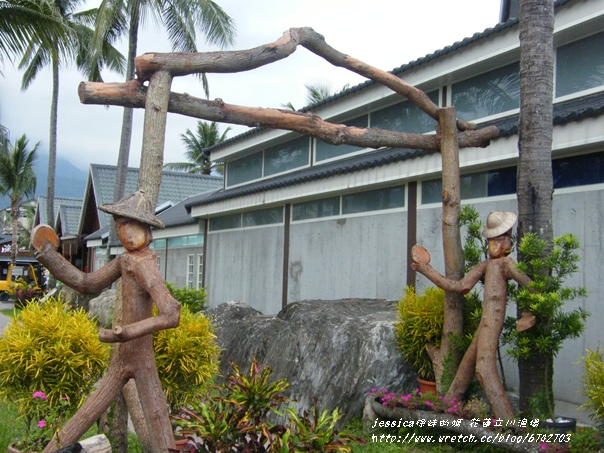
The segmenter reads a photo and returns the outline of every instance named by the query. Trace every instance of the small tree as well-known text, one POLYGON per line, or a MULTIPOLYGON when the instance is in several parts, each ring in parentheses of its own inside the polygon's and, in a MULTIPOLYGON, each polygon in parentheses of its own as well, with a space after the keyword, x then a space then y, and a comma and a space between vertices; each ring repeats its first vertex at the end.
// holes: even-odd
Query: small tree
POLYGON ((189 162, 168 163, 164 165, 164 169, 184 172, 209 175, 213 169, 222 174, 221 166, 212 166, 207 148, 223 142, 231 128, 227 127, 221 135, 218 123, 212 122, 198 121, 197 125, 197 129, 195 133, 188 128, 185 134, 181 134, 181 139, 187 150, 185 155, 189 162))
POLYGON ((533 279, 528 288, 517 289, 510 295, 516 299, 520 311, 524 310, 536 316, 536 323, 532 328, 522 331, 516 329, 517 320, 514 316, 507 319, 503 335, 504 343, 510 345, 508 352, 515 360, 538 361, 543 364, 543 371, 532 375, 532 385, 542 389, 528 398, 528 407, 524 412, 532 416, 554 418, 553 375, 553 361, 566 339, 579 337, 584 329, 584 324, 590 313, 581 308, 563 312, 564 303, 586 295, 586 288, 565 286, 565 281, 578 270, 579 256, 575 251, 581 246, 575 236, 568 234, 554 239, 552 251, 546 253, 548 242, 531 233, 524 236, 517 248, 525 259, 517 266, 533 279))
POLYGON ((20 202, 26 196, 33 196, 36 186, 36 177, 33 166, 37 156, 38 142, 30 151, 28 148, 29 141, 24 134, 17 141, 14 146, 7 142, 0 147, 0 193, 9 196, 12 222, 11 262, 14 263, 18 252, 18 232, 20 208, 20 202))

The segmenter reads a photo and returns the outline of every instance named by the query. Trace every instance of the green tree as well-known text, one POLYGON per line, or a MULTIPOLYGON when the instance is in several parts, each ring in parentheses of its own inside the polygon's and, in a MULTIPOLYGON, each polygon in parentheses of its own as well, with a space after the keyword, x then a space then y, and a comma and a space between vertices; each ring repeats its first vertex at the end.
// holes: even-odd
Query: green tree
POLYGON ((0 193, 9 196, 12 222, 11 262, 14 263, 18 252, 18 236, 19 206, 22 199, 27 196, 33 196, 36 186, 36 177, 33 166, 37 156, 38 142, 32 149, 28 149, 29 141, 24 134, 13 145, 9 143, 0 147, 0 193))
POLYGON ((50 1, 30 0, 0 0, 0 62, 6 57, 11 57, 21 54, 28 45, 33 42, 46 45, 51 45, 54 36, 67 36, 68 32, 64 27, 60 17, 57 17, 50 1))
MULTIPOLYGON (((306 100, 307 104, 310 105, 320 102, 336 94, 349 88, 349 84, 345 84, 339 91, 333 90, 331 84, 326 82, 322 82, 315 85, 309 84, 304 85, 307 91, 306 100)), ((283 104, 282 106, 290 110, 294 111, 296 110, 292 103, 288 102, 287 104, 283 104)))
POLYGON ((210 160, 210 156, 207 148, 220 143, 224 141, 231 128, 227 127, 221 135, 218 123, 214 122, 206 122, 200 120, 197 124, 197 129, 195 133, 188 129, 185 134, 181 134, 181 139, 185 146, 186 150, 185 155, 189 162, 179 162, 165 164, 164 168, 168 170, 209 175, 214 168, 218 173, 223 173, 222 166, 213 166, 210 160))
MULTIPOLYGON (((115 31, 122 35, 128 34, 128 49, 126 82, 134 78, 134 58, 136 58, 139 28, 149 16, 166 29, 173 51, 196 52, 196 28, 201 29, 205 36, 206 42, 225 47, 233 44, 235 33, 234 23, 230 16, 217 4, 211 0, 196 0, 192 1, 176 0, 169 2, 162 0, 149 1, 137 0, 126 2, 122 0, 103 0, 99 8, 94 44, 95 48, 100 48, 99 43, 106 34, 115 31)), ((133 108, 124 108, 117 168, 116 184, 114 192, 114 202, 120 200, 124 194, 132 131, 133 108)), ((204 75, 203 80, 205 91, 208 96, 207 80, 204 75)))
POLYGON ((101 52, 93 52, 90 46, 93 38, 94 31, 90 26, 94 24, 97 13, 96 8, 80 12, 75 12, 84 0, 55 0, 51 3, 54 15, 61 18, 64 28, 68 31, 68 35, 60 34, 54 35, 50 44, 37 41, 30 42, 24 52, 19 68, 25 70, 22 79, 22 89, 26 90, 45 66, 50 65, 52 69, 52 94, 50 118, 49 154, 47 196, 47 218, 51 220, 54 216, 54 195, 56 164, 58 110, 59 84, 59 68, 61 64, 75 60, 78 69, 90 80, 101 81, 101 70, 106 67, 119 72, 123 72, 124 58, 112 45, 117 36, 113 33, 108 33, 102 44, 101 52))

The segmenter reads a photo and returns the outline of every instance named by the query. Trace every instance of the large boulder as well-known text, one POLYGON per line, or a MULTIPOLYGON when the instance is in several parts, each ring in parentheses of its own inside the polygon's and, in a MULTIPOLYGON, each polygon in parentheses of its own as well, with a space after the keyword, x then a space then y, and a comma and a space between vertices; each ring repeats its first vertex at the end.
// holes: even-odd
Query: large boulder
POLYGON ((221 371, 224 377, 233 370, 229 364, 230 359, 246 372, 253 356, 264 366, 270 366, 274 371, 274 379, 285 378, 290 385, 289 396, 297 401, 296 408, 300 411, 310 409, 315 398, 319 411, 339 408, 344 414, 343 422, 361 416, 366 392, 374 388, 386 388, 398 392, 408 391, 416 387, 416 374, 404 361, 395 343, 393 326, 396 319, 396 303, 383 300, 346 299, 333 301, 303 301, 290 304, 275 316, 267 316, 240 302, 229 302, 205 311, 217 327, 218 341, 223 350, 221 361, 221 371))
POLYGON ((59 298, 64 302, 68 304, 75 309, 82 308, 86 311, 90 310, 89 309, 89 302, 93 299, 99 295, 97 294, 82 294, 73 289, 66 285, 62 284, 56 288, 56 292, 52 295, 59 298))
POLYGON ((96 320, 100 327, 109 328, 109 330, 112 326, 114 312, 114 308, 116 296, 116 289, 108 289, 104 291, 97 297, 89 301, 88 308, 88 316, 96 320))

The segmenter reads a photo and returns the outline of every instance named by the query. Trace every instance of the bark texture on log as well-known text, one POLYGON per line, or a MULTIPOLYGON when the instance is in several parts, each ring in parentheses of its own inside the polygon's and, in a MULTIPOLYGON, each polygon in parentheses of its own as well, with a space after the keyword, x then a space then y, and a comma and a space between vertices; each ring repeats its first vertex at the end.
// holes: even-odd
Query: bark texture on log
MULTIPOLYGON (((440 135, 425 135, 405 133, 373 128, 359 128, 330 123, 311 113, 294 112, 278 109, 247 107, 224 103, 221 99, 210 101, 179 93, 171 92, 167 111, 204 120, 256 127, 264 127, 282 129, 293 131, 317 138, 334 145, 345 144, 370 148, 388 147, 435 150, 440 150, 440 135)), ((137 108, 145 108, 148 89, 139 82, 134 80, 127 83, 115 83, 81 82, 78 90, 81 102, 85 104, 125 106, 137 108)), ((490 141, 499 136, 499 131, 495 125, 477 130, 467 130, 457 134, 460 148, 489 146, 490 141)))
MULTIPOLYGON (((447 107, 440 110, 439 115, 439 126, 441 137, 442 174, 442 204, 443 208, 442 221, 442 231, 445 268, 445 277, 454 280, 460 280, 463 276, 464 262, 459 223, 461 196, 460 187, 459 147, 455 121, 455 107, 447 107)), ((443 329, 440 348, 434 351, 435 374, 439 391, 441 391, 441 381, 444 371, 444 362, 448 355, 454 368, 446 371, 455 374, 460 360, 460 353, 455 347, 455 339, 463 337, 463 296, 455 292, 447 291, 445 296, 443 329)))

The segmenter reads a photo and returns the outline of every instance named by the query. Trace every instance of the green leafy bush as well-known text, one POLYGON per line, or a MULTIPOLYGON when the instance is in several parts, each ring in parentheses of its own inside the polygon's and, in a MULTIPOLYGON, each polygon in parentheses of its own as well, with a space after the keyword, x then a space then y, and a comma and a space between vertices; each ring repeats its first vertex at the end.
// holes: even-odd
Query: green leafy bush
POLYGON ((397 343, 404 357, 417 372, 420 378, 431 381, 435 379, 432 363, 427 349, 432 346, 438 348, 440 345, 444 320, 444 290, 436 287, 427 287, 423 293, 418 295, 413 287, 407 286, 404 297, 398 303, 398 320, 395 326, 395 335, 397 343))
POLYGON ((106 369, 109 357, 109 347, 99 341, 96 325, 82 309, 73 310, 59 299, 50 299, 43 304, 31 303, 18 313, 0 338, 0 397, 17 404, 19 412, 29 428, 40 421, 35 419, 39 411, 39 402, 32 396, 37 392, 43 392, 47 398, 45 403, 50 410, 61 407, 64 413, 73 413, 93 389, 94 385, 106 369))
MULTIPOLYGON (((416 294, 415 289, 408 285, 403 298, 398 303, 398 318, 395 324, 395 337, 398 346, 405 358, 418 374, 421 379, 431 381, 435 379, 433 367, 428 351, 430 347, 440 348, 444 318, 445 291, 437 287, 427 287, 422 294, 416 294)), ((475 331, 480 321, 482 311, 480 298, 475 292, 464 296, 464 335, 456 341, 458 350, 465 351, 471 342, 475 331)), ((448 388, 447 384, 442 387, 448 388)))
POLYGON ((156 360, 161 382, 167 396, 168 402, 172 411, 178 411, 181 406, 189 404, 196 394, 204 393, 213 382, 218 370, 220 350, 211 323, 207 317, 201 313, 192 313, 186 304, 181 307, 180 323, 178 328, 159 331, 154 334, 154 347, 156 360))
POLYGON ((583 376, 582 374, 583 387, 582 394, 588 399, 580 408, 592 411, 595 420, 600 427, 604 428, 604 354, 599 345, 596 350, 587 350, 587 355, 582 357, 583 363, 583 376))
POLYGON ((288 417, 288 424, 276 425, 268 421, 267 416, 272 413, 283 416, 278 409, 279 405, 290 401, 279 394, 288 388, 287 380, 271 381, 272 369, 260 366, 254 358, 246 376, 235 364, 231 363, 233 370, 226 379, 225 383, 203 397, 199 397, 192 401, 190 408, 184 408, 177 420, 182 435, 188 435, 190 440, 189 451, 214 453, 230 451, 253 452, 258 451, 278 453, 301 452, 327 452, 332 451, 351 452, 350 442, 357 440, 337 431, 335 427, 341 416, 336 409, 331 414, 326 411, 319 414, 316 408, 312 409, 310 417, 308 413, 300 415, 291 407, 284 409, 288 417))
POLYGON ((195 289, 186 287, 182 288, 177 288, 173 283, 165 283, 174 298, 180 302, 182 306, 187 306, 192 313, 196 313, 205 309, 207 302, 207 293, 205 288, 195 289))

